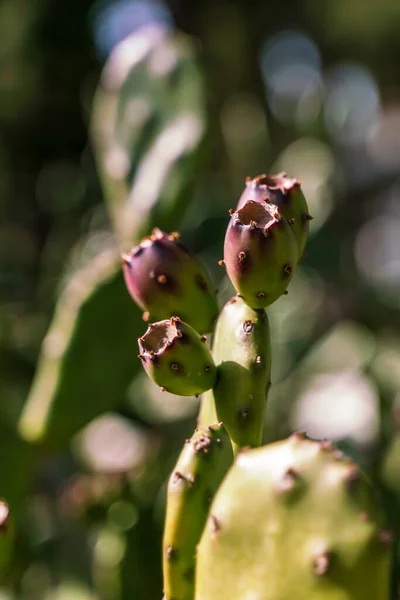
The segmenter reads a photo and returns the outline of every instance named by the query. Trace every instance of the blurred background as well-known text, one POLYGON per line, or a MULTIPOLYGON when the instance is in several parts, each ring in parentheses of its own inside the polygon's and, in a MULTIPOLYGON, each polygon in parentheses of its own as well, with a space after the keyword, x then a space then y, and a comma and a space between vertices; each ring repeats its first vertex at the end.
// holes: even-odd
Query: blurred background
MULTIPOLYGON (((361 464, 382 496, 389 526, 400 533, 400 178, 400 3, 396 0, 325 0, 245 1, 204 0, 58 0, 0 0, 0 495, 9 502, 14 522, 0 561, 0 600, 161 600, 161 541, 167 479, 183 443, 194 429, 199 400, 163 395, 138 370, 136 339, 146 328, 123 286, 118 255, 155 226, 181 231, 183 240, 206 264, 224 302, 233 293, 218 266, 230 207, 235 207, 247 176, 282 171, 300 179, 313 216, 307 251, 286 295, 270 308, 273 346, 273 375, 266 422, 265 442, 280 439, 298 427, 313 437, 334 439, 361 464)), ((398 544, 394 545, 392 600, 399 598, 398 544)))

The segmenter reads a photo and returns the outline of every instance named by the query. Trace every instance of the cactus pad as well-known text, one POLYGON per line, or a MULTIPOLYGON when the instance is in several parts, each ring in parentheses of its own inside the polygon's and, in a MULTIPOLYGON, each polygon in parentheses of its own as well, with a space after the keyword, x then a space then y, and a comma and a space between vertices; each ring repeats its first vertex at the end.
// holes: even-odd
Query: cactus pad
POLYGON ((169 480, 167 498, 167 510, 163 544, 164 591, 166 600, 194 600, 194 574, 196 547, 199 541, 206 522, 210 505, 215 493, 233 460, 232 449, 228 435, 221 424, 196 431, 191 439, 187 441, 169 480))
POLYGON ((169 320, 164 320, 149 325, 145 334, 138 340, 140 353, 139 357, 148 375, 165 391, 184 396, 197 395, 213 387, 216 379, 216 368, 210 352, 205 343, 205 338, 201 336, 191 327, 177 317, 173 317, 169 320))
POLYGON ((151 235, 145 239, 128 254, 123 255, 124 275, 127 287, 135 302, 145 311, 149 313, 148 318, 156 320, 166 319, 173 315, 177 315, 201 334, 211 331, 218 314, 218 308, 215 291, 209 278, 203 267, 178 240, 178 234, 167 235, 158 229, 154 229, 151 235))
POLYGON ((248 178, 245 189, 240 197, 237 210, 243 207, 248 200, 255 201, 261 203, 267 202, 278 206, 280 213, 285 219, 289 220, 293 228, 298 246, 298 254, 301 259, 308 235, 310 215, 309 215, 307 203, 300 186, 300 182, 293 178, 288 178, 284 172, 274 175, 268 175, 264 174, 256 177, 254 179, 248 178))
POLYGON ((235 449, 245 446, 257 446, 261 444, 266 402, 266 391, 270 384, 271 356, 269 322, 265 310, 255 310, 246 305, 242 298, 234 296, 224 307, 219 316, 215 331, 213 346, 213 354, 217 369, 217 381, 212 391, 207 392, 204 397, 199 422, 199 426, 206 426, 208 420, 213 414, 213 403, 216 410, 217 418, 223 422, 230 436, 235 449))
POLYGON ((387 600, 390 557, 390 533, 382 527, 380 510, 373 490, 357 466, 326 442, 311 441, 295 433, 291 438, 262 448, 241 453, 220 488, 211 507, 209 519, 198 548, 196 579, 196 600, 244 599, 261 600, 387 600))
POLYGON ((296 241, 292 227, 287 220, 282 218, 278 209, 274 206, 266 203, 262 204, 249 200, 242 208, 233 213, 226 234, 224 248, 224 260, 227 273, 236 289, 243 297, 246 303, 253 308, 258 309, 270 305, 284 293, 290 281, 298 261, 298 253, 296 241))

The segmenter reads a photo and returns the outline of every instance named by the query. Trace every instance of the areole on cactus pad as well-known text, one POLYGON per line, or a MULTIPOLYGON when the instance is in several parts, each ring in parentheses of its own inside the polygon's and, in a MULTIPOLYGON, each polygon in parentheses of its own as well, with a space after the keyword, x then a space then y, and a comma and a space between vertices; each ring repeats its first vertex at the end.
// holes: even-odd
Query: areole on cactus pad
POLYGON ((259 446, 262 439, 267 390, 270 384, 271 364, 270 330, 268 317, 264 310, 254 310, 247 305, 242 298, 235 296, 225 304, 219 316, 216 326, 212 350, 217 369, 217 380, 212 390, 203 395, 199 421, 199 426, 203 427, 209 424, 209 420, 215 419, 214 415, 223 422, 231 438, 235 450, 244 446, 259 446))
POLYGON ((388 600, 391 534, 383 527, 381 511, 374 490, 356 465, 327 442, 310 441, 297 433, 290 438, 258 449, 241 452, 224 480, 211 507, 208 521, 198 548, 197 559, 195 600, 248 600, 388 600))

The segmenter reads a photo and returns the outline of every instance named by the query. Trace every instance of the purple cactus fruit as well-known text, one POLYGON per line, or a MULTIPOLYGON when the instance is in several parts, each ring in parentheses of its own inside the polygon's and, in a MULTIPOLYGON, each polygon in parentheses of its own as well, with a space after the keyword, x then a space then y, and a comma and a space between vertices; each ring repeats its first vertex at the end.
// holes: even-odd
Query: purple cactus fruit
POLYGON ((198 395, 214 386, 216 378, 216 368, 209 349, 205 343, 205 336, 201 336, 191 327, 176 317, 149 325, 147 331, 138 341, 140 353, 139 357, 148 375, 165 391, 184 396, 198 395))
POLYGON ((215 291, 205 270, 195 257, 179 242, 179 235, 175 233, 168 235, 155 228, 150 236, 142 240, 138 246, 132 249, 130 253, 122 256, 125 281, 130 294, 135 301, 147 314, 147 319, 161 320, 176 315, 200 333, 210 332, 218 314, 218 308, 215 291))
POLYGON ((290 281, 298 261, 298 255, 296 239, 292 227, 287 220, 281 217, 279 209, 275 206, 266 202, 262 204, 255 201, 247 201, 242 208, 233 213, 226 234, 224 248, 224 261, 227 273, 236 289, 250 307, 256 309, 266 307, 278 299, 285 291, 290 281))
POLYGON ((302 257, 307 238, 309 226, 309 222, 312 218, 309 214, 306 200, 301 189, 301 182, 285 175, 287 174, 283 172, 276 175, 270 175, 264 174, 253 178, 246 179, 246 186, 240 198, 237 206, 237 210, 243 207, 248 200, 251 200, 262 204, 266 202, 276 205, 279 209, 281 216, 289 221, 293 228, 298 246, 298 253, 299 259, 302 257))

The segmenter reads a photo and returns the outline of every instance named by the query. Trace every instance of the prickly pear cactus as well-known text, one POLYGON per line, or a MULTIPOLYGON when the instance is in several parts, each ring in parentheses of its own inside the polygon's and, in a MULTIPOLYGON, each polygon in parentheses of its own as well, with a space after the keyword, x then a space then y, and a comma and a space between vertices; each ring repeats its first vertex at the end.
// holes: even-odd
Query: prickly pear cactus
POLYGON ((123 254, 124 274, 127 287, 133 299, 146 312, 144 319, 149 320, 159 320, 168 318, 172 315, 178 316, 201 334, 211 331, 218 314, 218 308, 216 296, 214 289, 206 271, 198 261, 178 240, 180 234, 174 233, 167 235, 158 229, 154 229, 151 235, 143 240, 127 254, 123 254))
POLYGON ((381 516, 374 491, 356 465, 326 442, 315 442, 296 434, 287 440, 258 449, 241 453, 222 484, 211 507, 208 521, 198 548, 196 578, 196 600, 302 600, 387 600, 391 535, 382 526, 381 516))
POLYGON ((191 439, 187 440, 169 481, 167 496, 167 509, 163 543, 163 564, 165 600, 194 600, 194 579, 196 547, 199 541, 207 519, 209 508, 215 494, 233 459, 232 450, 229 438, 223 426, 220 424, 197 430, 191 439))
POLYGON ((255 201, 261 203, 271 203, 277 206, 282 216, 289 221, 293 228, 298 246, 298 255, 300 259, 303 254, 309 228, 309 222, 312 218, 309 214, 306 200, 301 190, 301 183, 295 179, 286 176, 286 173, 283 172, 276 175, 270 175, 264 174, 253 178, 246 179, 246 186, 239 200, 237 210, 243 207, 248 200, 255 201))
POLYGON ((257 309, 265 307, 276 301, 286 290, 298 261, 298 248, 294 232, 290 223, 282 217, 277 207, 267 203, 262 204, 249 199, 238 211, 232 213, 231 219, 226 234, 224 248, 224 262, 227 273, 236 289, 243 297, 246 303, 253 308, 257 309))
POLYGON ((217 380, 213 390, 208 392, 202 400, 202 405, 199 421, 200 427, 209 424, 208 420, 214 418, 214 410, 218 419, 223 422, 230 436, 235 450, 244 446, 257 446, 261 443, 266 402, 266 393, 270 383, 271 361, 270 334, 268 318, 264 310, 254 310, 247 305, 242 298, 235 296, 225 305, 218 318, 213 343, 213 355, 217 368, 217 380))
POLYGON ((139 357, 148 375, 165 391, 184 396, 198 395, 214 386, 216 378, 216 368, 211 354, 205 343, 205 336, 201 336, 191 327, 176 317, 150 324, 145 334, 138 340, 140 353, 139 357))

